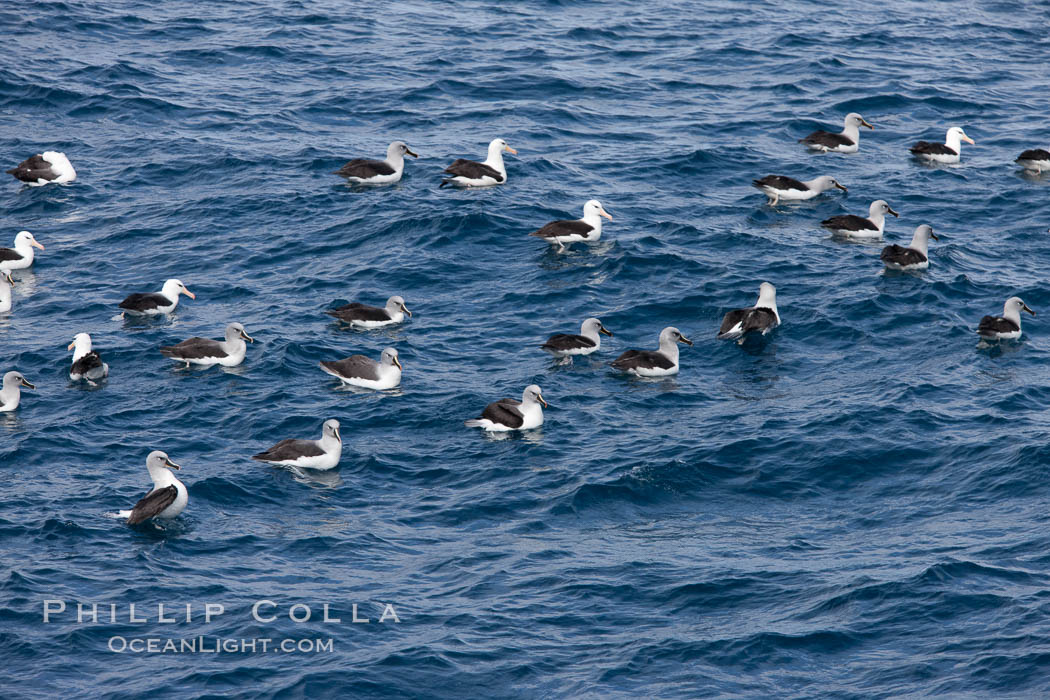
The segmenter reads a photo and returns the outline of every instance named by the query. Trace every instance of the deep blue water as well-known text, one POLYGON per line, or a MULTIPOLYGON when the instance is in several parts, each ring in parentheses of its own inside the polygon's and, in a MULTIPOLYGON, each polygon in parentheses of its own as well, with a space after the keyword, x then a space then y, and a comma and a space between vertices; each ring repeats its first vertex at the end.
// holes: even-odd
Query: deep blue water
POLYGON ((17 368, 38 385, 14 415, 0 416, 0 695, 7 697, 714 697, 1032 696, 1050 694, 1050 341, 1049 179, 1022 176, 1012 162, 1021 149, 1049 146, 1047 3, 646 3, 184 2, 31 2, 0 7, 5 59, 0 67, 0 163, 6 168, 43 149, 66 151, 80 175, 72 185, 29 188, 0 180, 0 245, 29 228, 46 247, 31 272, 18 272, 14 312, 0 320, 0 370, 17 368), (936 229, 928 272, 884 275, 876 246, 833 242, 817 222, 836 213, 863 213, 876 197, 898 209, 885 238, 904 244, 920 222, 936 229), (145 494, 149 450, 164 449, 181 465, 191 504, 173 525, 133 529, 105 516, 145 494), (282 437, 317 437, 327 417, 341 420, 346 449, 339 469, 306 478, 247 458, 282 437), (332 651, 309 653, 112 653, 112 638, 331 639, 332 651), (242 367, 178 372, 156 347, 194 335, 214 336, 236 319, 257 339, 242 367), (551 404, 542 429, 500 441, 461 425, 488 403, 535 381, 551 404), (341 390, 316 362, 396 346, 406 367, 400 390, 378 394, 341 390), (665 324, 694 338, 674 380, 625 380, 603 364, 628 347, 652 347, 665 324), (783 325, 767 342, 740 346, 713 338, 725 311, 753 303, 761 280, 777 284, 783 325), (441 169, 456 157, 479 158, 497 135, 516 148, 505 187, 475 191, 437 190, 441 169), (555 218, 575 218, 593 196, 614 216, 600 244, 555 255, 526 233, 555 218), (329 173, 352 156, 379 156, 398 137, 420 153, 397 186, 354 190, 329 173), (336 301, 380 302, 400 292, 416 316, 393 331, 341 331, 322 312, 336 301), (850 191, 772 210, 749 181, 769 173, 836 176, 850 191), (594 358, 557 368, 536 346, 552 331, 573 331, 592 314, 617 333, 594 358), (154 290, 173 275, 195 292, 168 321, 124 324, 115 305, 129 292, 154 290), (1018 344, 978 349, 975 324, 1016 293, 1038 312, 1018 344), (817 127, 838 126, 850 110, 873 122, 856 155, 809 155, 795 141, 817 127), (66 346, 78 331, 90 332, 113 374, 98 391, 69 384, 66 346), (955 123, 974 138, 958 166, 924 168, 906 153, 913 140, 938 140, 955 123), (118 622, 75 623, 76 602, 118 605, 118 622), (157 604, 193 607, 192 622, 158 623, 157 604), (279 603, 275 622, 254 623, 249 608, 260 599, 279 603), (41 613, 45 599, 65 600, 69 609, 45 626, 41 613), (288 621, 294 603, 311 605, 311 622, 288 621), (205 623, 204 604, 223 604, 227 612, 205 623), (401 622, 377 622, 388 602, 401 622), (324 602, 342 623, 319 622, 324 602), (131 602, 149 621, 128 623, 131 602), (352 604, 370 624, 350 623, 352 604))

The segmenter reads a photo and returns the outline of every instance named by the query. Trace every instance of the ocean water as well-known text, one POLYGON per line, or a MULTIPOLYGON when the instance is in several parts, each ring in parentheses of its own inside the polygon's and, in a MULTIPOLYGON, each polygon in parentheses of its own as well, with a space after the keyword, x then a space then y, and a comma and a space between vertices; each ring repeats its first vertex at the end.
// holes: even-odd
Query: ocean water
POLYGON ((27 228, 46 246, 31 271, 16 273, 15 310, 0 319, 0 371, 16 367, 37 385, 14 414, 0 415, 0 695, 6 698, 266 697, 468 698, 1044 696, 1050 693, 1050 326, 1050 178, 1023 176, 1012 161, 1023 149, 1049 146, 1047 3, 818 2, 57 2, 41 0, 0 6, 6 60, 0 66, 0 163, 6 168, 43 149, 67 152, 80 176, 72 185, 32 188, 0 180, 0 245, 27 228), (862 212, 878 197, 894 206, 885 240, 905 244, 918 223, 934 226, 930 270, 916 274, 883 273, 877 245, 835 242, 817 224, 830 215, 862 212), (161 448, 182 465, 190 507, 171 525, 130 528, 105 514, 130 506, 149 489, 145 455, 161 448), (323 419, 339 418, 346 447, 338 470, 298 475, 248 458, 282 437, 318 437, 323 419), (216 337, 235 319, 256 338, 242 367, 179 372, 156 348, 193 335, 216 337), (488 403, 536 382, 550 403, 542 429, 498 439, 462 426, 488 403), (397 347, 406 370, 400 389, 382 394, 341 389, 317 362, 397 347), (624 379, 604 364, 628 347, 652 347, 667 324, 693 339, 673 380, 624 379), (783 325, 767 340, 739 345, 714 339, 724 312, 754 303, 760 281, 776 283, 783 325), (506 186, 476 191, 438 190, 442 168, 457 157, 481 158, 495 136, 515 147, 506 186), (576 218, 591 197, 613 214, 600 243, 555 254, 527 234, 553 218, 576 218), (379 157, 394 138, 419 152, 396 186, 353 189, 329 173, 353 156, 379 157), (390 330, 341 330, 322 311, 339 302, 382 303, 390 294, 403 294, 414 318, 390 330), (771 209, 750 180, 768 174, 833 175, 850 190, 771 209), (154 290, 174 276, 195 292, 170 319, 138 324, 119 320, 117 305, 129 292, 154 290), (558 367, 537 346, 595 314, 615 333, 595 356, 558 367), (855 155, 809 155, 795 140, 856 110, 874 124, 855 155), (1016 293, 1034 309, 1021 342, 978 348, 975 325, 1016 293), (113 372, 101 389, 69 384, 66 344, 86 330, 113 372), (975 138, 957 166, 923 167, 906 150, 917 139, 939 140, 951 124, 975 138), (196 653, 131 650, 146 640, 200 640, 196 653), (292 651, 243 647, 257 639, 293 640, 292 651), (77 620, 76 604, 99 604, 99 621, 77 620), (208 651, 230 639, 237 651, 208 651))

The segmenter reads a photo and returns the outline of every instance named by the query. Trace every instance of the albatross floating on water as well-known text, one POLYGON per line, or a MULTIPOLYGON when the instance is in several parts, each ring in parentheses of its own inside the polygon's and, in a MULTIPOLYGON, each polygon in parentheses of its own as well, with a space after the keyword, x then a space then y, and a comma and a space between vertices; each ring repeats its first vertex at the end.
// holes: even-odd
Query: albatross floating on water
POLYGON ((1026 170, 1033 171, 1037 174, 1046 171, 1050 171, 1050 151, 1043 149, 1031 149, 1023 152, 1015 161, 1026 170))
POLYGON ((17 179, 32 186, 39 186, 51 183, 62 184, 73 181, 76 177, 76 173, 70 162, 63 152, 46 151, 41 154, 33 155, 15 167, 5 171, 17 179))
POLYGON ((30 232, 23 230, 16 235, 13 248, 0 248, 0 270, 7 270, 24 269, 30 267, 34 261, 34 247, 44 251, 44 246, 38 242, 30 232))
POLYGON ((918 270, 928 268, 928 245, 930 239, 938 240, 931 226, 924 224, 915 229, 911 243, 906 248, 895 244, 885 247, 882 251, 880 257, 887 268, 897 270, 918 270))
POLYGON ((19 406, 21 394, 21 388, 35 389, 35 385, 31 384, 19 371, 9 371, 4 375, 3 380, 2 387, 0 387, 0 412, 10 412, 15 410, 19 406))
POLYGON ((402 176, 404 167, 404 155, 419 157, 416 153, 410 150, 409 146, 403 141, 394 141, 388 146, 386 159, 382 161, 362 158, 350 160, 334 173, 345 178, 350 182, 356 184, 383 184, 399 182, 402 176))
POLYGON ((822 227, 831 230, 833 234, 855 238, 863 238, 874 239, 882 237, 885 223, 885 215, 889 213, 896 217, 900 216, 883 200, 876 200, 869 205, 869 216, 865 218, 855 215, 842 215, 831 217, 821 222, 822 227))
POLYGON ((180 294, 184 294, 190 298, 195 300, 195 295, 189 291, 179 279, 169 279, 164 284, 162 290, 158 293, 135 293, 130 295, 118 306, 126 311, 121 314, 129 313, 136 315, 158 315, 172 312, 178 304, 180 294))
POLYGON ((800 181, 790 177, 775 175, 769 175, 761 179, 753 181, 753 186, 763 191, 768 197, 768 205, 773 206, 777 205, 779 200, 794 201, 811 199, 833 187, 848 193, 847 188, 839 183, 831 176, 822 176, 806 181, 800 181))
POLYGON ((339 421, 332 419, 324 421, 321 440, 287 439, 283 440, 267 450, 251 457, 255 460, 280 465, 321 470, 327 470, 336 466, 339 462, 342 450, 342 445, 339 430, 339 421))
POLYGON ((1011 297, 1005 303, 1002 316, 985 315, 980 321, 977 331, 981 338, 988 340, 1012 340, 1021 337, 1021 325, 1020 312, 1024 310, 1034 316, 1037 314, 1018 297, 1011 297))
POLYGON ((450 185, 462 187, 480 187, 501 184, 506 181, 507 174, 502 155, 504 151, 517 155, 517 151, 509 146, 503 138, 497 138, 489 143, 487 159, 481 163, 465 159, 458 159, 445 169, 445 173, 451 176, 442 180, 440 188, 450 185))
POLYGON ((386 348, 381 354, 380 362, 359 354, 337 361, 323 361, 319 363, 322 370, 349 385, 378 390, 384 390, 396 387, 401 383, 402 368, 396 348, 386 348))
POLYGON ((593 243, 599 241, 602 231, 601 216, 612 221, 612 217, 604 209, 601 203, 593 199, 586 202, 583 208, 583 218, 576 220, 560 220, 551 222, 528 235, 543 239, 553 245, 557 245, 560 250, 564 250, 566 244, 577 242, 584 242, 593 243))
POLYGON ((206 338, 194 337, 172 346, 161 347, 160 352, 165 356, 180 362, 184 362, 186 368, 193 364, 209 367, 217 364, 227 367, 239 366, 246 357, 246 341, 253 343, 254 341, 246 332, 242 324, 235 322, 227 325, 225 329, 225 339, 221 341, 206 338))
POLYGON ((760 286, 759 299, 753 307, 732 310, 725 314, 717 336, 720 339, 738 339, 751 332, 758 332, 765 335, 781 324, 781 320, 778 311, 776 300, 776 289, 771 283, 763 282, 760 286))
POLYGON ((842 132, 837 134, 821 130, 815 131, 799 141, 812 150, 825 152, 854 153, 858 151, 859 145, 859 127, 864 126, 870 129, 875 128, 858 113, 849 113, 844 119, 844 128, 842 132))
POLYGON ((581 325, 580 334, 557 334, 550 336, 546 342, 539 347, 557 357, 564 363, 571 363, 573 356, 588 355, 600 349, 601 342, 600 333, 611 337, 613 333, 606 328, 598 318, 587 318, 581 325))
POLYGON ((147 458, 147 467, 154 486, 131 510, 122 510, 117 513, 118 517, 127 518, 127 524, 136 525, 150 519, 161 520, 171 520, 181 514, 188 504, 188 493, 184 484, 174 476, 171 470, 181 470, 180 466, 171 461, 164 451, 152 451, 147 458))
POLYGON ((972 144, 976 143, 971 138, 967 136, 961 127, 952 127, 947 130, 945 144, 923 141, 917 142, 908 150, 922 161, 950 164, 960 162, 961 140, 972 144))
POLYGON ((532 384, 524 389, 521 401, 505 398, 489 404, 484 410, 480 418, 464 421, 467 427, 479 427, 489 432, 503 432, 513 430, 529 430, 540 426, 544 423, 543 408, 548 406, 538 385, 532 384))
POLYGON ((384 308, 375 307, 355 302, 326 311, 325 313, 353 326, 368 329, 378 328, 403 322, 406 313, 410 318, 413 314, 408 310, 402 297, 395 295, 388 299, 384 308))
POLYGON ((12 307, 12 288, 15 283, 9 271, 0 268, 0 313, 5 313, 10 311, 12 307))
POLYGON ((676 343, 683 343, 691 346, 693 342, 689 340, 675 327, 667 327, 661 331, 659 338, 659 349, 655 351, 643 350, 627 350, 609 364, 614 368, 641 377, 659 377, 677 374, 679 370, 679 349, 676 343))
POLYGON ((85 380, 94 383, 108 377, 109 367, 101 358, 99 354, 93 350, 91 336, 87 333, 77 333, 67 349, 74 351, 69 377, 73 381, 85 380))

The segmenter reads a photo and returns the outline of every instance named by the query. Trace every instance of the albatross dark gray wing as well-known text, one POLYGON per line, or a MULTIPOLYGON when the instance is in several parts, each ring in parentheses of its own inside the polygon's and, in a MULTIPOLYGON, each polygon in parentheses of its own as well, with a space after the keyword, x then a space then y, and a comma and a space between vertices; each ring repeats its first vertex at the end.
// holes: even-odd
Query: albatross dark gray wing
POLYGON ((24 256, 14 249, 10 248, 0 248, 0 262, 22 260, 24 256))
POLYGON ((170 306, 173 303, 168 298, 158 293, 136 293, 129 296, 119 304, 120 308, 137 311, 147 311, 158 308, 170 306))
POLYGON ((449 166, 443 172, 453 176, 458 176, 470 179, 479 179, 487 176, 496 180, 496 182, 503 182, 503 175, 493 168, 483 163, 478 162, 465 159, 458 159, 449 166))
POLYGON ((853 140, 841 134, 827 132, 822 130, 818 130, 813 132, 804 138, 799 140, 799 143, 809 145, 825 147, 830 149, 842 146, 851 146, 855 144, 853 140))
POLYGON ((918 155, 947 155, 954 156, 959 155, 958 152, 942 143, 935 143, 924 141, 919 141, 909 149, 911 153, 918 155))
POLYGON ((821 225, 826 228, 833 230, 858 231, 877 231, 878 227, 870 220, 856 215, 840 215, 822 221, 821 225))
POLYGON ((391 175, 395 173, 395 169, 384 161, 368 159, 353 159, 345 164, 338 170, 333 173, 347 178, 352 177, 366 179, 380 175, 391 175))
POLYGON ((641 368, 649 368, 670 369, 674 367, 674 363, 667 357, 658 351, 636 350, 627 350, 609 364, 613 367, 624 371, 641 368))
POLYGON ((260 454, 253 455, 252 459, 260 461, 277 462, 295 460, 302 457, 316 457, 325 454, 316 441, 297 439, 285 439, 260 454))
POLYGON ((338 377, 355 378, 377 381, 380 379, 377 362, 363 355, 358 354, 338 361, 321 361, 320 366, 328 373, 338 377))
POLYGON ((481 419, 487 419, 495 423, 507 426, 511 428, 519 428, 523 425, 524 417, 519 408, 521 402, 513 399, 502 399, 502 400, 489 404, 482 413, 481 419))
POLYGON ((792 190, 796 190, 804 192, 809 190, 809 187, 800 181, 790 177, 774 175, 769 175, 761 179, 753 180, 753 186, 761 189, 766 188, 770 188, 783 191, 792 190))
POLYGON ((215 340, 198 337, 194 337, 172 346, 165 346, 160 348, 160 352, 167 357, 191 359, 216 358, 225 358, 229 354, 224 351, 220 342, 215 340))
POLYGON ((546 224, 542 228, 531 233, 528 235, 543 238, 565 237, 575 235, 586 237, 595 229, 590 225, 581 220, 560 220, 546 224))
POLYGON ((42 154, 37 154, 27 159, 15 167, 6 171, 7 173, 24 182, 36 182, 40 179, 51 180, 55 179, 59 176, 52 169, 51 164, 43 158, 42 154))
POLYGON ((384 308, 370 306, 355 302, 326 311, 327 314, 345 321, 389 321, 391 317, 384 308))
POLYGON ((555 352, 591 348, 595 347, 596 343, 590 339, 581 335, 569 334, 554 334, 545 343, 540 346, 543 349, 555 352))
POLYGON ((1050 160, 1050 151, 1042 149, 1031 149, 1023 152, 1015 161, 1030 160, 1050 160))
POLYGON ((993 337, 998 334, 1012 333, 1020 330, 1019 325, 1010 320, 1001 317, 986 315, 980 321, 977 333, 982 336, 993 337))
POLYGON ((72 364, 70 374, 88 377, 100 376, 103 371, 104 364, 97 352, 92 351, 82 357, 72 364))
POLYGON ((884 263, 896 264, 902 266, 906 266, 918 264, 928 260, 927 256, 917 250, 894 244, 884 248, 881 253, 880 258, 884 263))
POLYGON ((774 327, 778 324, 776 315, 771 309, 764 307, 753 307, 733 310, 725 315, 718 334, 718 338, 728 338, 737 337, 753 331, 765 332, 774 327))
POLYGON ((178 492, 174 484, 163 488, 153 490, 138 502, 133 508, 130 516, 127 521, 129 525, 135 525, 156 516, 162 512, 175 501, 178 492))

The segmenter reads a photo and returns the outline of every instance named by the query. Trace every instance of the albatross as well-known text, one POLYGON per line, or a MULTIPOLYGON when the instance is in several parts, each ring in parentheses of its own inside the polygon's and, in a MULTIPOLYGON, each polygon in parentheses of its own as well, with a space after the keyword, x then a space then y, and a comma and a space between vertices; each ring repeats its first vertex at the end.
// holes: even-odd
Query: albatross
POLYGON ((400 296, 396 295, 389 298, 383 308, 375 307, 355 302, 326 311, 325 313, 355 327, 370 329, 401 323, 407 313, 410 318, 413 314, 407 309, 404 299, 400 296))
POLYGON ((180 294, 184 294, 190 298, 195 300, 195 295, 187 289, 179 279, 169 279, 164 284, 160 292, 156 293, 133 293, 120 303, 119 307, 125 310, 121 315, 128 313, 136 315, 157 315, 171 313, 178 305, 180 294))
POLYGON ((227 367, 240 366, 246 355, 246 341, 253 343, 255 341, 247 334, 243 325, 237 322, 226 325, 224 341, 219 341, 206 338, 194 337, 172 346, 160 347, 160 354, 185 364, 186 369, 192 364, 208 367, 218 364, 227 367))
POLYGON ((1021 337, 1021 324, 1020 313, 1023 309, 1034 317, 1036 313, 1023 302, 1020 298, 1015 296, 1010 298, 1005 302, 1003 314, 999 316, 986 315, 980 320, 977 332, 981 338, 988 340, 1012 340, 1021 337))
POLYGON ((76 177, 76 173, 70 162, 64 153, 53 151, 46 151, 41 154, 33 155, 15 167, 5 171, 17 179, 32 186, 40 186, 51 183, 63 184, 73 181, 76 177))
POLYGON ((911 243, 906 248, 896 244, 885 247, 882 251, 880 257, 886 268, 897 270, 916 270, 925 269, 929 267, 928 254, 929 239, 939 240, 933 231, 932 227, 926 224, 922 224, 915 229, 911 243))
POLYGON ((347 178, 349 183, 360 184, 380 184, 395 183, 401 180, 404 167, 404 155, 418 157, 417 153, 413 152, 404 141, 394 141, 388 147, 385 160, 377 160, 360 158, 351 160, 332 173, 347 178))
POLYGON ((158 450, 150 453, 147 458, 147 468, 153 483, 153 488, 130 510, 122 510, 117 513, 118 517, 127 518, 127 524, 136 525, 151 519, 160 520, 172 520, 184 511, 188 503, 188 493, 184 484, 174 476, 171 470, 181 470, 180 466, 171 461, 166 453, 158 450))
POLYGON ((323 361, 319 363, 322 370, 349 385, 378 390, 384 390, 396 387, 400 384, 403 369, 399 359, 397 350, 393 348, 385 348, 378 362, 363 355, 357 354, 338 361, 323 361))
POLYGON ((554 356, 560 358, 563 363, 571 363, 574 356, 583 355, 588 355, 600 349, 601 342, 600 333, 611 337, 613 333, 606 328, 598 318, 588 318, 581 323, 580 335, 572 334, 556 334, 551 336, 540 347, 554 356))
POLYGON ((528 235, 543 239, 553 245, 557 245, 560 250, 564 250, 566 244, 577 242, 584 242, 593 243, 599 241, 602 231, 601 216, 613 220, 598 200, 591 199, 585 203, 583 209, 583 218, 576 220, 559 220, 548 223, 541 228, 528 235))
POLYGON ((718 339, 735 339, 740 338, 749 333, 756 332, 765 335, 781 324, 781 320, 778 311, 776 300, 776 289, 771 283, 762 282, 759 289, 759 298, 753 307, 732 310, 725 314, 717 335, 718 339))
POLYGON ((0 248, 0 270, 7 270, 24 269, 30 267, 34 261, 34 247, 44 251, 44 246, 37 241, 31 232, 23 230, 16 235, 13 248, 0 248))
POLYGON ((2 387, 0 387, 0 412, 10 412, 15 410, 19 406, 21 394, 21 388, 35 389, 35 385, 31 384, 19 371, 9 371, 4 375, 3 380, 2 387))
POLYGON ((627 350, 609 364, 617 370, 643 377, 659 377, 677 374, 679 370, 679 349, 676 343, 683 343, 690 346, 694 343, 689 340, 675 327, 667 327, 661 331, 659 338, 659 347, 657 351, 641 350, 627 350))
POLYGON ((322 437, 318 440, 290 439, 283 440, 262 453, 253 455, 252 459, 273 464, 320 470, 327 470, 336 466, 339 462, 342 450, 342 445, 339 430, 339 421, 330 418, 323 423, 322 437))
POLYGON ((1043 149, 1030 149, 1025 151, 1015 160, 1024 170, 1032 171, 1036 174, 1046 171, 1050 171, 1050 151, 1043 149))
POLYGON ((831 217, 821 222, 822 227, 831 230, 833 234, 855 238, 863 238, 874 239, 882 237, 887 213, 896 217, 900 215, 883 200, 876 200, 869 205, 869 216, 866 218, 855 215, 842 215, 831 217))
POLYGON ((72 381, 86 380, 92 384, 108 377, 109 367, 93 349, 92 337, 87 333, 83 332, 75 335, 67 350, 74 350, 69 376, 72 381))
POLYGON ((849 190, 831 176, 820 176, 811 180, 801 181, 786 176, 774 175, 769 175, 761 179, 753 180, 753 186, 763 191, 768 198, 768 205, 773 206, 777 205, 780 200, 793 201, 808 200, 834 187, 846 192, 849 190))
POLYGON ((488 432, 503 432, 513 430, 528 430, 541 426, 544 420, 543 408, 548 406, 538 385, 533 384, 526 387, 523 392, 521 401, 505 398, 489 404, 483 411, 481 417, 464 421, 467 427, 479 427, 488 432))
POLYGON ((15 283, 9 271, 4 269, 0 269, 0 313, 5 313, 10 311, 12 307, 12 288, 15 283))
POLYGON ((844 119, 844 130, 838 134, 820 130, 815 131, 799 141, 812 150, 824 152, 853 153, 857 152, 859 147, 859 127, 864 126, 870 129, 875 128, 858 113, 849 113, 844 119))
POLYGON ((451 176, 442 180, 440 188, 450 185, 462 187, 480 187, 501 184, 506 181, 507 174, 502 155, 504 151, 517 155, 517 151, 509 146, 503 138, 497 138, 489 143, 487 159, 481 163, 465 159, 457 159, 443 171, 451 176))
POLYGON ((971 144, 975 143, 973 139, 967 136, 961 127, 952 127, 947 130, 945 143, 943 144, 933 142, 919 141, 910 148, 910 152, 922 161, 951 164, 960 162, 961 141, 965 141, 971 144))

